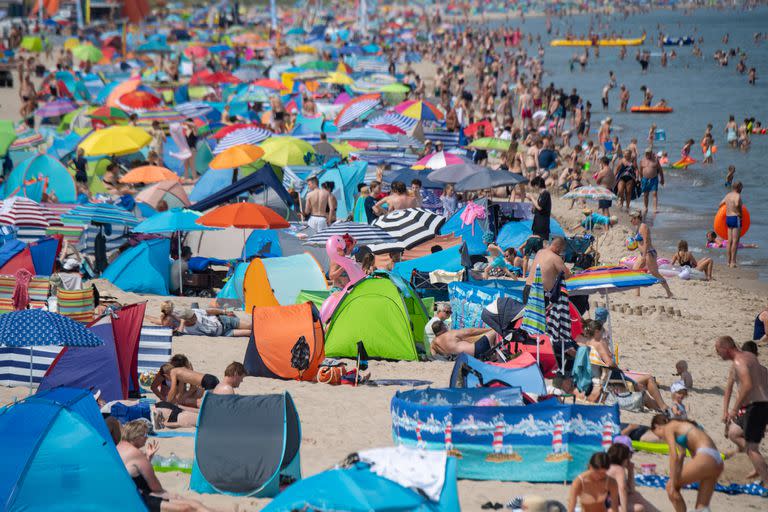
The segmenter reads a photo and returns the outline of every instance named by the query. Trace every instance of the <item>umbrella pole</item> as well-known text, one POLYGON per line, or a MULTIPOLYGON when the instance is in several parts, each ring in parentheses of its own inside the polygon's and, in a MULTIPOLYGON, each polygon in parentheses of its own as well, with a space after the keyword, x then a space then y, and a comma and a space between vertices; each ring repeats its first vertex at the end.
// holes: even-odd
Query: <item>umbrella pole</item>
POLYGON ((183 281, 182 277, 181 256, 181 231, 177 231, 177 249, 179 261, 179 290, 180 296, 183 296, 183 281))
POLYGON ((32 394, 33 380, 33 347, 34 346, 30 345, 29 350, 30 364, 29 385, 29 392, 30 396, 32 394))

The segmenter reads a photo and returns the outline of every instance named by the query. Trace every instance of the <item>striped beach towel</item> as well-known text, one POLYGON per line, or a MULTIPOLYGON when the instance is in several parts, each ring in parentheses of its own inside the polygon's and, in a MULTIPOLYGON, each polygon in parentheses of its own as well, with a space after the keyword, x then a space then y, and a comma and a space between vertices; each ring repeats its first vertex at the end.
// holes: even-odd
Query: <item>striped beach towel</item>
MULTIPOLYGON (((147 372, 155 372, 170 358, 172 341, 172 330, 168 328, 155 326, 143 326, 139 343, 138 366, 138 373, 147 372)), ((6 347, 0 346, 0 386, 28 386, 30 371, 30 352, 28 347, 6 347)), ((34 347, 32 352, 33 378, 33 383, 38 385, 48 368, 63 347, 56 346, 34 347)))
POLYGON ((59 312, 60 314, 78 322, 87 323, 93 320, 94 316, 94 292, 92 287, 88 287, 80 290, 64 290, 60 288, 57 291, 57 297, 59 312))
POLYGON ((546 328, 546 320, 543 283, 541 269, 537 266, 535 272, 535 277, 531 287, 530 294, 524 310, 522 328, 530 334, 535 335, 545 334, 546 328))

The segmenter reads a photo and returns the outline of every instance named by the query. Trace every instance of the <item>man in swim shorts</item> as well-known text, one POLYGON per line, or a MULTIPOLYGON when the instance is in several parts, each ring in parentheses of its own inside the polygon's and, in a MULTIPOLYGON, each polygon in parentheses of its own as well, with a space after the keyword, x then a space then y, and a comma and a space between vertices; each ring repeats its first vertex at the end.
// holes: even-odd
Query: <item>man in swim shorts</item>
POLYGON ((742 218, 742 209, 743 205, 741 197, 743 186, 741 182, 737 181, 732 186, 732 190, 725 196, 720 205, 725 205, 726 211, 726 225, 728 233, 727 240, 728 266, 732 268, 736 267, 736 260, 739 242, 741 234, 742 218))
MULTIPOLYGON (((178 404, 181 397, 186 386, 193 386, 205 391, 212 391, 219 385, 220 381, 216 376, 209 374, 205 374, 183 367, 172 368, 167 378, 170 380, 170 388, 167 397, 167 402, 178 404)), ((198 408, 201 401, 201 399, 198 399, 198 408)))
POLYGON ((716 340, 715 350, 723 360, 732 361, 732 367, 735 381, 738 385, 738 393, 732 404, 724 399, 723 407, 724 411, 723 418, 725 422, 735 421, 740 414, 740 409, 744 409, 742 426, 746 443, 746 453, 753 465, 762 486, 768 485, 768 465, 760 452, 759 447, 768 425, 768 373, 753 353, 739 350, 731 336, 722 336, 716 340))
POLYGON ((651 193, 653 194, 654 212, 658 212, 658 189, 659 185, 664 185, 664 179, 663 170, 651 148, 647 148, 643 157, 640 162, 639 166, 641 171, 641 189, 643 194, 644 206, 643 216, 647 214, 649 203, 649 197, 651 193))
POLYGON ((495 332, 486 328, 471 328, 450 330, 444 321, 438 320, 432 326, 433 331, 435 338, 431 346, 434 353, 446 356, 454 356, 463 353, 479 358, 491 350, 495 336, 495 332))

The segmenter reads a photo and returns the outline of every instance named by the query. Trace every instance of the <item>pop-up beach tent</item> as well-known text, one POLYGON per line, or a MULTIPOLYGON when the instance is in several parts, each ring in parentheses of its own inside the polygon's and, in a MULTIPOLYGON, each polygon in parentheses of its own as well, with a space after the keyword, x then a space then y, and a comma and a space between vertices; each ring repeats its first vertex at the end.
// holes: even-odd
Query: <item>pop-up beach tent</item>
POLYGON ((291 397, 287 392, 282 394, 261 395, 255 396, 205 394, 200 410, 195 440, 195 453, 190 485, 191 490, 201 493, 217 493, 239 496, 272 497, 278 494, 281 476, 297 480, 301 478, 299 451, 301 439, 300 420, 291 397))
POLYGON ((102 277, 124 291, 162 295, 168 295, 170 278, 170 240, 164 238, 146 240, 127 250, 117 257, 105 270, 102 277))
POLYGON ((420 298, 410 285, 396 275, 379 271, 353 285, 339 303, 328 323, 326 335, 326 355, 330 357, 357 357, 357 342, 362 341, 368 355, 373 358, 397 360, 417 360, 416 343, 423 343, 424 327, 429 319, 426 309, 420 298))
POLYGON ((0 409, 0 450, 3 455, 3 462, 0 466, 0 508, 7 511, 54 510, 100 511, 105 509, 133 511, 147 510, 120 458, 93 396, 86 389, 58 388, 31 396, 25 400, 0 409))
POLYGON ((317 374, 318 367, 324 358, 324 332, 318 309, 310 302, 286 306, 258 307, 253 308, 253 328, 244 359, 244 365, 249 376, 253 376, 314 381, 317 374), (293 356, 303 349, 307 358, 297 366, 293 356))
POLYGON ((305 288, 315 290, 328 289, 323 271, 314 257, 307 253, 302 253, 289 256, 262 259, 256 258, 249 263, 243 279, 243 293, 245 305, 245 311, 249 312, 256 307, 294 304, 299 293, 305 288))

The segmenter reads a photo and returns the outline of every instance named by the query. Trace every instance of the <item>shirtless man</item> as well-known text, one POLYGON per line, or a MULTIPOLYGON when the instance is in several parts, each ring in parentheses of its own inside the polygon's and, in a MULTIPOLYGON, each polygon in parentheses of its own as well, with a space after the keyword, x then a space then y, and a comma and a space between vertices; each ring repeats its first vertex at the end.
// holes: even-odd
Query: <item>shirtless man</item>
POLYGON ((435 336, 431 346, 433 353, 446 356, 455 355, 465 353, 474 357, 478 357, 483 354, 489 351, 495 338, 495 332, 486 328, 471 328, 450 330, 443 320, 437 320, 432 325, 432 330, 435 336))
POLYGON ((318 187, 318 179, 314 177, 307 178, 307 184, 310 191, 307 194, 305 200, 304 216, 307 223, 315 232, 322 231, 328 227, 329 193, 325 190, 318 187))
POLYGON ((380 215, 398 210, 406 209, 412 206, 413 199, 409 197, 404 182, 396 181, 391 184, 391 190, 390 194, 377 202, 374 206, 374 212, 380 215), (385 203, 387 207, 385 211, 384 207, 385 203))
POLYGON ((620 102, 620 112, 627 112, 628 105, 630 98, 630 93, 628 88, 623 84, 620 87, 620 92, 619 96, 620 102))
POLYGON ((651 148, 646 148, 644 157, 641 160, 639 165, 642 176, 641 179, 641 188, 643 195, 644 207, 643 216, 647 215, 649 203, 649 195, 653 193, 654 213, 658 213, 658 187, 664 185, 664 176, 662 168, 655 156, 651 148))
POLYGON ((565 264, 561 256, 562 251, 565 249, 565 240, 561 237, 554 237, 551 241, 548 247, 538 251, 531 266, 531 270, 528 274, 523 294, 524 302, 527 302, 528 296, 535 277, 535 270, 538 265, 541 270, 543 285, 545 292, 545 300, 549 300, 547 298, 554 286, 558 275, 561 271, 565 274, 565 278, 570 278, 572 274, 565 264))
POLYGON ((723 410, 723 421, 727 423, 736 420, 740 414, 740 409, 744 409, 742 425, 746 442, 745 450, 757 473, 762 486, 768 485, 768 465, 759 450, 759 446, 768 425, 768 379, 765 370, 752 353, 738 350, 734 341, 730 336, 722 336, 716 340, 715 350, 723 360, 732 361, 732 365, 734 380, 738 385, 738 393, 733 403, 724 399, 723 410))
MULTIPOLYGON (((184 367, 175 367, 168 374, 168 380, 170 380, 170 388, 167 395, 166 401, 178 405, 183 395, 186 385, 192 386, 200 389, 204 391, 212 391, 219 386, 220 382, 216 376, 209 374, 203 374, 184 367)), ((197 399, 197 406, 199 407, 202 400, 202 396, 197 399)))
POLYGON ((728 232, 727 251, 728 266, 732 268, 736 267, 736 260, 738 247, 741 234, 742 216, 742 203, 741 194, 743 187, 741 182, 738 181, 732 184, 732 191, 727 194, 719 205, 725 205, 726 209, 726 224, 728 232))

